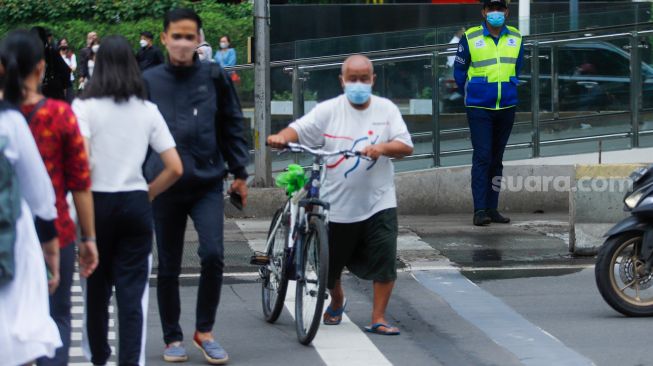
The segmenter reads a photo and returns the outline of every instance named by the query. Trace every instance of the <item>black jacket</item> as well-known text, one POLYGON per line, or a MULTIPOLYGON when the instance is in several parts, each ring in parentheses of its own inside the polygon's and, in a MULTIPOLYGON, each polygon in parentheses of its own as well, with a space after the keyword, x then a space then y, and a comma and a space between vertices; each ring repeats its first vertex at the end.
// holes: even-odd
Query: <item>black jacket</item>
POLYGON ((141 48, 138 52, 136 56, 141 71, 144 71, 155 66, 159 65, 164 63, 164 58, 163 54, 161 50, 155 46, 150 46, 152 47, 141 48))
POLYGON ((78 76, 84 78, 89 78, 88 61, 92 54, 92 51, 90 47, 84 47, 79 51, 78 64, 78 76))
MULTIPOLYGON (((178 151, 182 160, 184 171, 182 178, 170 189, 171 193, 204 187, 212 187, 231 172, 236 178, 247 179, 246 169, 249 159, 249 151, 244 135, 244 121, 239 100, 230 78, 226 74, 217 64, 201 63, 196 56, 194 64, 190 67, 178 67, 167 64, 157 66, 144 72, 143 77, 147 86, 149 99, 157 105, 165 120, 176 142, 178 151), (225 168, 225 162, 230 169, 225 168)), ((164 168, 158 154, 150 154, 144 166, 145 177, 150 181, 164 168)))
POLYGON ((70 76, 71 74, 71 70, 60 55, 59 51, 48 45, 44 50, 44 56, 46 64, 45 76, 41 87, 42 89, 42 93, 47 97, 61 100, 65 100, 65 89, 71 86, 70 76))

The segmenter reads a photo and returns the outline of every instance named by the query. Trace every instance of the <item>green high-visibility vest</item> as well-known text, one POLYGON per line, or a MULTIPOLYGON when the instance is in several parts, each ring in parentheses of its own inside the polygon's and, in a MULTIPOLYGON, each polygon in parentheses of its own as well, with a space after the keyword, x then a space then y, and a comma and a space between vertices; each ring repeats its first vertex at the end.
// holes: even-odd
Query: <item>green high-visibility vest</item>
POLYGON ((467 73, 467 88, 466 103, 467 107, 477 107, 489 109, 499 109, 511 107, 517 105, 516 88, 518 82, 516 78, 516 64, 522 42, 522 36, 516 28, 507 25, 508 32, 501 35, 497 45, 492 37, 484 35, 484 29, 482 25, 468 29, 465 33, 471 57, 471 63, 467 73), (505 97, 503 101, 501 96, 505 97))

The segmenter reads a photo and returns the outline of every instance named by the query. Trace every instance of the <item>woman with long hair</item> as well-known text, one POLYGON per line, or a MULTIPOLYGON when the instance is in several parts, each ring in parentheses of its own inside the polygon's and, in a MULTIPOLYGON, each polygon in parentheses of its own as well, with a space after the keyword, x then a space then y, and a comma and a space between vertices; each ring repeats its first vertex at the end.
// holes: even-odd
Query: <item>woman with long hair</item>
POLYGON ((120 36, 108 36, 102 40, 102 46, 96 54, 94 73, 80 98, 72 104, 90 153, 93 199, 94 197, 99 264, 95 272, 86 280, 85 301, 86 338, 84 348, 90 350, 89 358, 93 364, 104 365, 112 353, 108 341, 108 307, 113 285, 115 287, 118 310, 119 340, 119 365, 144 365, 144 353, 148 296, 148 282, 151 265, 153 222, 150 201, 174 183, 182 175, 182 164, 175 147, 175 143, 161 114, 155 105, 146 100, 146 92, 139 68, 127 40, 120 36), (142 166, 149 148, 160 155, 163 166, 161 173, 148 185, 142 173, 142 166))
MULTIPOLYGON (((4 100, 0 102, 0 181, 2 181, 3 221, 7 219, 7 210, 11 211, 9 226, 2 225, 0 230, 4 260, 9 256, 13 264, 13 276, 8 276, 3 262, 2 280, 0 284, 0 350, 3 364, 14 366, 29 363, 42 356, 52 357, 62 344, 56 324, 49 315, 48 302, 48 292, 53 293, 59 284, 59 246, 55 224, 57 212, 53 187, 36 145, 24 118, 16 109, 23 101, 25 88, 24 77, 32 66, 21 63, 15 52, 10 51, 9 43, 13 37, 32 39, 27 31, 11 32, 0 44, 0 68, 4 71, 2 92, 4 100), (8 203, 7 195, 17 194, 20 201, 8 200, 19 204, 3 206, 8 203), (19 188, 20 193, 10 188, 15 185, 19 188), (12 250, 7 251, 7 244, 13 244, 12 250)), ((43 59, 43 49, 35 46, 33 59, 43 59)))
POLYGON ((22 67, 18 70, 18 75, 22 80, 23 87, 20 108, 25 117, 54 186, 56 198, 57 214, 56 226, 60 245, 60 260, 59 264, 60 284, 56 291, 50 298, 50 313, 58 326, 64 346, 57 350, 56 358, 39 360, 38 365, 67 365, 71 333, 71 291, 75 264, 76 225, 70 216, 66 195, 71 192, 78 215, 81 228, 82 239, 79 244, 80 272, 82 276, 88 276, 97 264, 92 196, 90 190, 91 183, 87 155, 75 116, 67 102, 44 97, 40 90, 46 65, 43 55, 43 47, 33 35, 23 31, 17 31, 12 33, 5 39, 3 53, 13 56, 22 67))

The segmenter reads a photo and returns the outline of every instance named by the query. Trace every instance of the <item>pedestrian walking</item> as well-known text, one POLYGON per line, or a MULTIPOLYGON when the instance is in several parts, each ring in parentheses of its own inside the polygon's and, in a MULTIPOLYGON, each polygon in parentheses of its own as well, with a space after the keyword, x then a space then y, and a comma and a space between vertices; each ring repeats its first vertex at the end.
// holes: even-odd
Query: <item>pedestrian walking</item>
POLYGON ((48 293, 53 294, 59 284, 59 246, 55 224, 57 213, 54 190, 42 159, 24 118, 16 108, 21 104, 24 97, 24 86, 20 71, 23 66, 18 61, 15 53, 6 51, 17 38, 31 41, 39 59, 44 57, 41 42, 25 31, 13 31, 0 43, 0 62, 3 72, 3 101, 0 101, 0 206, 0 219, 4 223, 0 228, 0 351, 2 355, 2 364, 13 366, 28 364, 40 357, 54 357, 56 349, 63 346, 57 326, 50 316, 48 305, 48 293))
POLYGON ((156 106, 146 100, 146 92, 137 63, 127 40, 120 36, 107 36, 97 54, 94 74, 80 98, 72 104, 79 121, 82 134, 87 140, 92 165, 91 172, 99 261, 96 271, 85 282, 85 333, 84 348, 90 361, 96 365, 105 365, 111 354, 108 338, 109 315, 108 309, 113 287, 115 287, 120 335, 118 345, 119 365, 145 365, 146 322, 153 229, 150 201, 167 189, 181 176, 182 167, 173 138, 156 106), (162 169, 148 186, 141 172, 149 148, 160 156, 162 169))
POLYGON ((157 46, 153 45, 153 35, 150 31, 141 32, 139 44, 141 48, 138 52, 136 57, 141 71, 144 71, 150 68, 164 63, 164 57, 162 52, 157 46))
POLYGON ((90 191, 90 176, 87 157, 75 116, 66 102, 44 97, 40 92, 41 77, 45 72, 45 62, 43 48, 38 39, 24 32, 16 32, 7 37, 3 52, 10 54, 22 66, 19 71, 19 75, 23 82, 24 89, 21 110, 26 119, 52 182, 56 197, 57 218, 55 222, 60 246, 59 265, 59 285, 56 290, 50 297, 50 314, 57 324, 63 345, 57 350, 54 358, 43 358, 38 360, 37 365, 67 365, 71 330, 71 290, 75 268, 76 226, 70 216, 66 195, 71 190, 80 221, 82 240, 79 245, 80 273, 86 278, 97 266, 97 251, 95 243, 95 234, 92 197, 90 191))
POLYGON ((87 34, 85 47, 80 50, 79 57, 79 84, 81 89, 89 77, 88 62, 92 54, 92 50, 91 48, 94 42, 99 39, 97 32, 92 31, 87 34))
POLYGON ((90 49, 91 50, 87 61, 87 74, 85 78, 84 87, 92 77, 94 73, 96 61, 96 55, 99 50, 100 46, 100 41, 96 39, 92 41, 90 49))
POLYGON ((200 61, 205 62, 211 62, 212 60, 212 55, 213 53, 211 45, 207 42, 205 37, 204 32, 201 28, 200 30, 200 43, 197 49, 197 53, 200 60, 200 61))
POLYGON ((472 187, 474 206, 473 225, 483 226, 493 223, 509 223, 510 219, 501 215, 498 211, 499 194, 503 170, 503 155, 513 127, 518 100, 517 96, 518 78, 523 58, 522 36, 516 28, 506 25, 506 19, 509 14, 506 0, 484 0, 482 11, 484 22, 480 25, 467 30, 460 41, 454 67, 454 76, 460 92, 464 92, 465 103, 473 148, 472 187))
POLYGON ((399 158, 412 154, 413 146, 409 132, 398 108, 390 100, 372 95, 372 88, 376 78, 371 61, 365 56, 355 55, 346 59, 341 69, 340 82, 345 94, 319 104, 306 115, 292 123, 278 134, 269 136, 267 140, 272 147, 282 148, 289 142, 298 142, 310 146, 321 146, 328 151, 356 150, 373 160, 366 162, 356 159, 342 159, 338 157, 326 163, 328 171, 321 193, 330 203, 329 222, 329 253, 328 286, 331 296, 331 302, 324 314, 323 322, 327 325, 339 325, 347 304, 340 278, 345 265, 354 275, 373 282, 374 299, 370 325, 365 328, 367 332, 385 335, 398 335, 401 331, 386 320, 385 313, 396 278, 396 258, 398 230, 394 178, 394 168, 390 158, 399 158))
MULTIPOLYGON (((223 182, 229 173, 235 178, 228 191, 239 194, 244 206, 247 198, 247 170, 249 152, 244 135, 244 122, 239 100, 230 79, 217 63, 202 63, 196 54, 202 25, 200 17, 191 9, 174 9, 164 16, 162 42, 168 50, 169 63, 147 70, 143 75, 148 88, 150 99, 158 106, 175 138, 184 167, 184 176, 169 190, 154 200, 153 205, 159 264, 157 280, 157 295, 165 345, 163 357, 166 361, 185 361, 188 357, 182 342, 184 338, 180 322, 179 278, 182 261, 187 217, 191 217, 199 236, 199 254, 201 267, 197 299, 195 330, 192 341, 203 353, 208 362, 218 364, 227 362, 228 356, 212 333, 221 292, 224 263, 223 228, 223 182)), ((150 156, 145 167, 146 174, 152 178, 160 169, 160 162, 157 156, 150 156)))
POLYGON ((231 47, 231 39, 226 35, 220 38, 219 45, 219 49, 214 56, 214 60, 223 67, 235 66, 237 62, 237 58, 235 49, 231 47))
POLYGON ((64 61, 68 66, 70 70, 70 82, 67 86, 66 91, 66 101, 70 104, 73 100, 75 95, 74 88, 75 75, 77 70, 77 59, 75 54, 71 48, 66 38, 62 38, 58 43, 58 49, 61 56, 64 61))
POLYGON ((33 28, 29 31, 39 39, 44 47, 45 72, 43 76, 42 88, 42 92, 46 97, 66 101, 66 90, 70 84, 70 69, 61 57, 58 50, 52 40, 52 34, 43 27, 38 26, 33 28))
MULTIPOLYGON (((235 49, 231 45, 231 39, 226 35, 220 38, 219 46, 219 50, 215 54, 214 59, 222 68, 226 67, 235 66, 237 62, 237 58, 235 49)), ((240 77, 236 71, 229 71, 228 74, 232 81, 236 86, 239 86, 241 81, 240 77)))
MULTIPOLYGON (((458 45, 460 42, 461 38, 466 30, 465 27, 459 27, 454 34, 449 42, 449 44, 453 44, 458 45)), ((450 69, 454 67, 455 60, 455 56, 453 55, 451 56, 447 56, 447 60, 446 65, 448 69, 450 69)), ((457 49, 453 48, 451 49, 446 49, 449 51, 454 51, 457 49)))

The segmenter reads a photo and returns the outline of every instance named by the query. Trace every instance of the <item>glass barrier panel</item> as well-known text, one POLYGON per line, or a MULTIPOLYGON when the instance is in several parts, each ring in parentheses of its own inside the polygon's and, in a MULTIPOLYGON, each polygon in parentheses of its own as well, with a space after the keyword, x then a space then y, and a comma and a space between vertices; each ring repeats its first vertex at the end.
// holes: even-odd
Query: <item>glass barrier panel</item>
POLYGON ((640 147, 649 147, 653 146, 653 46, 653 34, 646 34, 640 38, 640 55, 642 63, 642 106, 640 132, 640 147))

